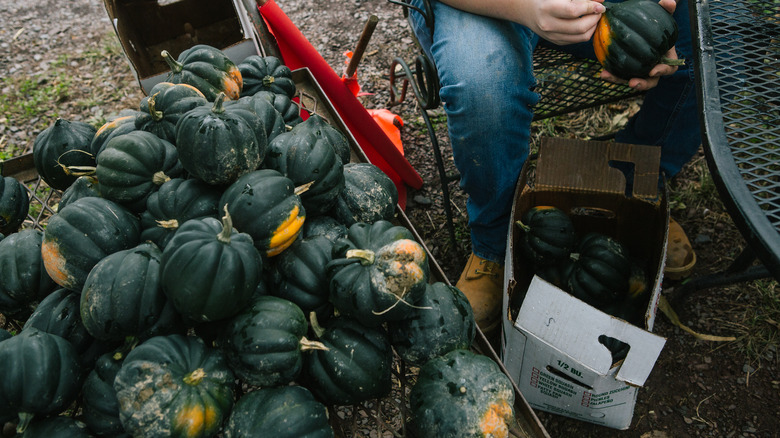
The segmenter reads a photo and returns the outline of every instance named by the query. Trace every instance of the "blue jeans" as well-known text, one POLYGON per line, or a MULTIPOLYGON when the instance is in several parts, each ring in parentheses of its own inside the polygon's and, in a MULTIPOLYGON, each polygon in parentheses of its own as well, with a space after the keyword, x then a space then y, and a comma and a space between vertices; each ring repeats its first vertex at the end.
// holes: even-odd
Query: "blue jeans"
MULTIPOLYGON (((412 27, 424 51, 437 67, 441 86, 440 95, 448 120, 448 130, 455 164, 461 176, 460 186, 468 195, 467 207, 473 252, 483 258, 503 264, 515 186, 529 151, 530 126, 533 116, 533 108, 540 96, 532 90, 536 82, 533 74, 532 53, 540 38, 529 29, 519 24, 467 13, 432 0, 435 18, 434 30, 432 35, 420 13, 410 10, 412 27)), ((679 56, 688 61, 675 74, 662 78, 658 86, 647 93, 641 109, 616 136, 618 142, 662 146, 661 170, 668 179, 675 175, 697 151, 701 142, 692 63, 691 35, 688 20, 687 0, 678 2, 675 15, 680 30, 676 48, 679 56)), ((580 55, 596 59, 589 42, 562 47, 580 55)), ((410 0, 413 5, 422 8, 421 0, 410 0)))

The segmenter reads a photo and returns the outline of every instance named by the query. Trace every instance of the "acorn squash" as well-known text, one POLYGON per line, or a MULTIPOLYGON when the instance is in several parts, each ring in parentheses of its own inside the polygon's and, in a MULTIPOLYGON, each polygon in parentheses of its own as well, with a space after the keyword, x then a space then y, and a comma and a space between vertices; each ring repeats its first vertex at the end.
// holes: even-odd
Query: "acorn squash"
POLYGON ((243 84, 241 73, 238 68, 222 50, 202 43, 183 50, 175 60, 167 50, 162 50, 161 55, 171 70, 164 81, 176 84, 188 84, 198 89, 210 101, 214 101, 219 93, 223 93, 230 99, 235 100, 239 99, 243 84))
POLYGON ((606 10, 599 19, 593 38, 593 45, 597 58, 605 70, 622 79, 641 78, 647 77, 652 68, 659 63, 666 63, 672 65, 682 65, 683 61, 665 58, 666 52, 675 45, 678 34, 676 20, 655 0, 629 0, 621 3, 604 2, 606 10))

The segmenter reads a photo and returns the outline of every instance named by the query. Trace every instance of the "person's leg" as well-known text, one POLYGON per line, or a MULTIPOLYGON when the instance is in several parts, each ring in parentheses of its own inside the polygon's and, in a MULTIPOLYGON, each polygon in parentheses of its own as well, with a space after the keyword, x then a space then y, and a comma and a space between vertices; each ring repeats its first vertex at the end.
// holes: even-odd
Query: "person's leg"
POLYGON ((433 1, 435 11, 435 27, 432 35, 419 14, 411 11, 416 35, 424 50, 436 65, 441 83, 440 95, 448 120, 448 130, 456 166, 461 175, 460 185, 468 195, 467 207, 473 254, 458 284, 471 301, 481 327, 486 328, 486 318, 469 289, 473 286, 484 291, 487 287, 483 273, 487 271, 498 289, 490 292, 485 312, 497 321, 503 285, 501 265, 505 257, 507 235, 515 186, 529 149, 529 135, 533 106, 539 98, 533 91, 532 53, 536 38, 530 30, 512 23, 470 14, 433 1))
POLYGON ((688 161, 697 153, 701 143, 701 134, 696 96, 691 35, 688 12, 688 0, 679 0, 674 15, 678 25, 678 37, 675 47, 680 58, 685 59, 685 65, 678 68, 676 73, 661 78, 658 85, 646 94, 640 110, 616 136, 616 141, 628 143, 654 145, 662 146, 661 171, 668 180, 675 176, 688 161))

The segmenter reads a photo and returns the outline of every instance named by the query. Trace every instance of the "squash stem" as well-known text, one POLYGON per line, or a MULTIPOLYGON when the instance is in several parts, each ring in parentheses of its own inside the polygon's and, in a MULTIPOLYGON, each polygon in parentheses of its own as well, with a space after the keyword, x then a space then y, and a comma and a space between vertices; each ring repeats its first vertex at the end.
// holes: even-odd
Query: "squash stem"
POLYGON ((224 99, 225 101, 226 96, 224 92, 219 92, 216 97, 213 105, 211 111, 216 114, 220 114, 224 112, 225 111, 223 105, 224 99))
POLYGON ((163 171, 158 171, 153 174, 152 181, 155 185, 160 186, 166 182, 170 181, 171 179, 170 177, 166 175, 163 171))
POLYGON ((326 345, 321 342, 308 340, 306 337, 302 337, 301 342, 300 340, 301 351, 318 350, 326 351, 330 349, 326 345))
POLYGON ((176 229, 180 226, 178 220, 174 219, 169 219, 171 220, 157 220, 156 222, 159 228, 160 227, 166 229, 176 229))
POLYGON ((317 338, 321 338, 325 331, 325 329, 319 324, 316 312, 312 310, 309 314, 309 318, 311 327, 317 338))
POLYGON ((201 380, 207 376, 203 368, 198 368, 187 375, 183 378, 183 382, 188 385, 195 386, 199 384, 201 380))
POLYGON ((680 66, 685 65, 685 60, 683 59, 674 59, 666 57, 662 57, 660 61, 658 62, 660 63, 673 66, 680 66))
POLYGON ((303 193, 309 190, 312 185, 313 185, 315 181, 312 181, 301 185, 294 188, 294 194, 299 196, 303 193))
POLYGON ((147 101, 148 109, 149 113, 153 120, 157 122, 163 119, 164 115, 162 111, 156 110, 156 97, 158 96, 159 92, 149 97, 147 101))
POLYGON ((162 50, 161 55, 162 57, 168 65, 171 71, 175 74, 180 73, 183 68, 183 64, 178 62, 177 60, 173 58, 167 50, 162 50))
POLYGON ((360 263, 365 266, 372 265, 375 261, 375 253, 372 251, 364 249, 351 249, 346 252, 346 258, 351 259, 359 259, 360 263))
POLYGON ((267 75, 263 77, 262 82, 265 87, 269 87, 274 84, 275 80, 274 76, 270 75, 267 75))
POLYGON ((528 232, 530 231, 530 227, 522 223, 522 221, 518 220, 515 222, 517 226, 519 226, 524 232, 528 232))
POLYGON ((96 166, 68 166, 61 163, 60 159, 67 153, 80 153, 85 154, 94 159, 94 155, 89 152, 77 149, 73 149, 65 152, 57 158, 57 164, 63 171, 66 175, 75 176, 93 176, 96 172, 96 166))
POLYGON ((233 227, 232 224, 232 219, 228 211, 227 203, 224 207, 225 214, 222 218, 223 229, 222 229, 221 233, 217 235, 217 240, 228 245, 231 241, 231 236, 233 227))
POLYGON ((126 355, 136 347, 141 340, 136 336, 126 336, 124 341, 122 345, 116 350, 112 356, 113 359, 118 361, 123 359, 126 355))
POLYGON ((24 433, 34 417, 34 413, 19 412, 18 414, 19 422, 16 429, 16 433, 20 435, 24 433))

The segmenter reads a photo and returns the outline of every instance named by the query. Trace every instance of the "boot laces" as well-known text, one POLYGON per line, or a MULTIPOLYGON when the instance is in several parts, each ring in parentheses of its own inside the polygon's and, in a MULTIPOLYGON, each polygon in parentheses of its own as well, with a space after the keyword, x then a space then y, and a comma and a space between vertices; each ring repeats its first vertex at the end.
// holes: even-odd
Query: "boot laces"
POLYGON ((486 275, 493 276, 499 276, 499 266, 497 263, 486 260, 480 261, 480 266, 484 265, 484 269, 476 268, 475 271, 476 274, 486 275))

